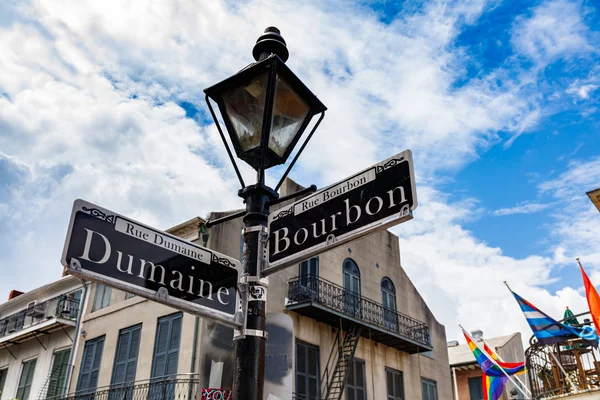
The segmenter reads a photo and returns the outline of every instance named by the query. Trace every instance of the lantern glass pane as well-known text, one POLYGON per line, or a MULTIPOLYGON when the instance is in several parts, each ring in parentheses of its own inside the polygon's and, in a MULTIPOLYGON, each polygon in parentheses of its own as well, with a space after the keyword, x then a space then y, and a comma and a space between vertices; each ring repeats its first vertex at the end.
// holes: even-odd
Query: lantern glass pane
POLYGON ((279 76, 277 76, 272 125, 271 134, 269 140, 269 148, 280 157, 283 157, 308 115, 310 108, 286 82, 279 76))
POLYGON ((266 72, 253 78, 248 82, 223 94, 223 100, 226 110, 227 115, 235 131, 236 137, 243 152, 253 149, 259 146, 265 105, 265 98, 268 74, 266 72))

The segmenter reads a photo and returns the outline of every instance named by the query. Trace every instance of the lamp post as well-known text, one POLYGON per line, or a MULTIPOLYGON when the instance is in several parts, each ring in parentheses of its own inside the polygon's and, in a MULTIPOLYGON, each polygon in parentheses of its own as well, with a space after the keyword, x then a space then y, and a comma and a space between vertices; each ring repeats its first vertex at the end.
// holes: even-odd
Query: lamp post
POLYGON ((243 239, 242 272, 238 287, 242 301, 243 328, 233 334, 236 341, 236 362, 234 379, 233 398, 237 400, 263 400, 266 311, 268 278, 261 278, 261 271, 266 266, 267 220, 270 206, 279 200, 278 190, 323 118, 326 108, 317 98, 286 65, 289 54, 285 41, 276 27, 269 27, 257 41, 252 52, 255 61, 236 74, 204 90, 208 106, 242 187, 237 194, 245 201, 243 239), (285 163, 312 119, 320 114, 318 120, 274 189, 265 185, 265 169, 285 163), (245 184, 209 99, 216 103, 237 156, 257 170, 257 183, 250 185, 245 184))

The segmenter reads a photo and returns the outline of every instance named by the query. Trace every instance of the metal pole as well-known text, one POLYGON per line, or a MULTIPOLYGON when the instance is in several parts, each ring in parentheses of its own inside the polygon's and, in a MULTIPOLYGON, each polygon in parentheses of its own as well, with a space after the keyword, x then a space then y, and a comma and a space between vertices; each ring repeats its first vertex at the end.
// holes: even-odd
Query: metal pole
POLYGON ((455 400, 459 400, 459 394, 457 385, 457 381, 455 367, 452 367, 453 379, 454 384, 455 400))
POLYGON ((235 330, 234 337, 236 344, 236 362, 234 374, 233 398, 237 400, 263 400, 264 367, 266 332, 266 306, 268 278, 261 278, 261 270, 265 265, 265 248, 267 237, 268 202, 277 198, 277 194, 271 189, 259 183, 240 190, 239 194, 246 202, 246 214, 244 218, 245 227, 242 232, 243 239, 242 272, 239 285, 243 304, 241 309, 246 309, 245 322, 240 330, 235 330))

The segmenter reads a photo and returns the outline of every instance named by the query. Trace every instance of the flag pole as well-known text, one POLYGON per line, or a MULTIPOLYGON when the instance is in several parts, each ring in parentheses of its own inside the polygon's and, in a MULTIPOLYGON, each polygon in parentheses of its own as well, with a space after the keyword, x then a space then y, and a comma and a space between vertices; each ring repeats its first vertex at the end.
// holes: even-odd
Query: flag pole
MULTIPOLYGON (((530 399, 529 395, 525 393, 521 387, 515 383, 515 382, 511 376, 506 373, 503 368, 499 366, 497 362, 490 356, 491 357, 486 357, 491 360, 494 365, 504 374, 523 395, 526 399, 530 399)), ((459 325, 461 328, 464 334, 470 338, 471 340, 478 348, 481 351, 485 354, 487 354, 479 345, 470 335, 469 333, 465 331, 464 327, 461 325, 459 325)))
MULTIPOLYGON (((500 362, 504 362, 504 361, 500 355, 494 350, 492 346, 491 346, 482 338, 484 345, 488 345, 487 346, 498 359, 500 362)), ((531 397, 531 392, 521 380, 517 378, 517 380, 528 393, 531 397)), ((485 347, 484 350, 485 352, 485 347)))

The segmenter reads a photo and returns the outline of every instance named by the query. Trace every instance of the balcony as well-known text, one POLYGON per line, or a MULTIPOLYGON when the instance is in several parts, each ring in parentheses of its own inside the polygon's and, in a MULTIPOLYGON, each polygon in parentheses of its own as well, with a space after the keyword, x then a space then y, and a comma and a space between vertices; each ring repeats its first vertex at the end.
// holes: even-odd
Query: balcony
POLYGON ((422 322, 401 313, 385 308, 380 304, 349 291, 340 286, 316 276, 309 275, 294 278, 289 281, 287 309, 338 328, 341 321, 345 327, 351 324, 357 324, 369 329, 362 329, 362 336, 386 345, 411 354, 426 352, 432 350, 429 328, 422 322))
POLYGON ((63 396, 58 396, 54 398, 48 398, 45 400, 194 400, 215 399, 232 400, 231 391, 226 389, 213 389, 201 388, 199 382, 199 376, 195 374, 181 374, 178 375, 142 380, 129 383, 100 387, 92 391, 88 390, 73 393, 63 396))
POLYGON ((19 312, 0 319, 0 343, 14 344, 18 344, 37 336, 39 334, 46 334, 56 330, 61 329, 65 326, 75 326, 75 322, 79 311, 79 300, 63 295, 51 299, 42 303, 32 303, 26 309, 19 312))

